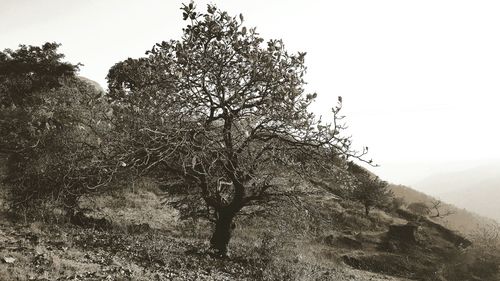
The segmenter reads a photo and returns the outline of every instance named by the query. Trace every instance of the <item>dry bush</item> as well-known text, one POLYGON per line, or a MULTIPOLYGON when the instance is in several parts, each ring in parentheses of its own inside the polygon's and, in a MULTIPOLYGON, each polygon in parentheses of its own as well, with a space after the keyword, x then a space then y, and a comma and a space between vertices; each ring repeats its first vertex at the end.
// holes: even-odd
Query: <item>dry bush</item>
POLYGON ((86 210, 88 215, 97 218, 105 218, 119 228, 125 231, 132 230, 136 226, 147 224, 151 229, 172 230, 181 223, 178 222, 178 212, 173 208, 162 203, 162 193, 154 180, 147 178, 140 178, 135 181, 131 182, 120 187, 111 187, 109 191, 104 194, 91 195, 83 197, 78 204, 80 208, 86 210))
POLYGON ((270 232, 264 232, 252 247, 248 248, 244 254, 247 259, 255 270, 253 278, 258 280, 329 280, 328 269, 340 267, 340 259, 332 254, 322 245, 312 242, 306 242, 298 240, 292 240, 284 239, 281 235, 270 232))
POLYGON ((493 224, 486 227, 479 227, 472 236, 473 246, 463 251, 452 258, 450 263, 443 268, 443 274, 447 280, 460 281, 470 280, 493 281, 500 280, 500 226, 497 224, 493 224))

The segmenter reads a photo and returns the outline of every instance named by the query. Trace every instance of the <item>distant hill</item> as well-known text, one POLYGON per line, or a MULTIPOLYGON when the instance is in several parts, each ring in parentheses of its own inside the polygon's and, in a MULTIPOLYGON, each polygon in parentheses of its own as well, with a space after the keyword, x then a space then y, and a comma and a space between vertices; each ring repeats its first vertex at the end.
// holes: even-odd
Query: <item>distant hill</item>
MULTIPOLYGON (((438 200, 443 201, 440 210, 444 211, 448 210, 452 213, 443 218, 435 218, 434 220, 444 225, 449 228, 460 232, 466 235, 472 234, 481 228, 488 228, 499 223, 500 219, 495 220, 500 214, 500 210, 494 215, 486 215, 478 212, 478 208, 466 207, 467 204, 457 204, 456 201, 449 200, 443 196, 435 196, 435 193, 426 194, 404 185, 389 184, 390 189, 393 191, 395 197, 399 197, 403 199, 407 205, 422 202, 429 206, 438 200)), ((429 185, 429 188, 434 188, 434 190, 446 190, 450 191, 456 189, 455 194, 464 196, 465 201, 471 198, 476 198, 479 206, 481 202, 485 202, 483 208, 500 208, 500 205, 497 201, 500 195, 500 189, 492 190, 487 194, 488 186, 494 186, 493 182, 500 183, 500 173, 496 174, 500 169, 500 162, 497 169, 492 165, 485 167, 482 166, 470 171, 470 174, 458 175, 450 175, 450 180, 445 176, 441 177, 437 177, 433 180, 434 186, 429 185), (460 189, 460 183, 466 185, 474 178, 478 180, 483 179, 498 179, 498 181, 492 180, 490 185, 482 185, 484 188, 468 189, 466 188, 460 189), (468 191, 472 191, 475 195, 463 195, 468 191), (499 195, 483 198, 495 193, 499 195), (453 181, 457 184, 448 184, 453 181)), ((365 167, 360 167, 375 177, 377 175, 365 167)))
MULTIPOLYGON (((494 220, 474 213, 465 209, 449 204, 443 204, 443 209, 450 210, 453 214, 437 220, 449 228, 457 230, 465 234, 470 234, 482 227, 489 226, 496 223, 494 220)), ((407 204, 418 202, 421 202, 429 204, 437 199, 424 193, 415 190, 409 187, 402 185, 390 185, 390 187, 396 197, 402 197, 407 204)))
POLYGON ((493 162, 470 169, 462 171, 451 173, 436 174, 420 182, 415 184, 417 188, 455 205, 494 219, 500 222, 500 204, 497 203, 500 196, 500 162, 493 162))
POLYGON ((93 86, 99 91, 101 92, 105 92, 104 88, 97 82, 88 78, 81 76, 78 77, 78 78, 83 81, 88 83, 89 84, 93 86))

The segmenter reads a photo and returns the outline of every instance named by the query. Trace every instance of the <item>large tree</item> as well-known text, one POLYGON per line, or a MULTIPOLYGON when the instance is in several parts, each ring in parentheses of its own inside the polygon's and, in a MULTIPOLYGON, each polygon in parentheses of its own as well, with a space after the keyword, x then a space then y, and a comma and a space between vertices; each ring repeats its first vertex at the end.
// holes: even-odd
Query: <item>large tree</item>
POLYGON ((230 238, 232 221, 242 208, 265 197, 267 191, 275 185, 277 175, 289 169, 304 174, 327 170, 331 173, 337 173, 343 158, 364 156, 365 150, 360 153, 352 152, 350 138, 340 136, 344 126, 340 122, 340 102, 333 110, 333 124, 324 124, 307 109, 317 95, 304 92, 304 53, 292 54, 287 52, 281 40, 264 41, 253 28, 243 27, 243 16, 233 17, 209 4, 206 14, 197 12, 193 4, 183 6, 183 16, 187 23, 181 39, 161 42, 155 45, 145 58, 127 60, 114 65, 108 76, 111 100, 127 145, 131 147, 125 165, 173 179, 200 196, 215 224, 211 245, 221 255, 225 255, 230 238))

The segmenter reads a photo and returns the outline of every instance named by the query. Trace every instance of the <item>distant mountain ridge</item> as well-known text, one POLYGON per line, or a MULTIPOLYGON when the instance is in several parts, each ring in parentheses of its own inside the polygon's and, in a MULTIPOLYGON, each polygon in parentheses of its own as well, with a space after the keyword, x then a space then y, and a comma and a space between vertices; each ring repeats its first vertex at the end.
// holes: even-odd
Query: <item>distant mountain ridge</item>
MULTIPOLYGON (((464 234, 468 235, 472 234, 479 229, 484 227, 488 227, 493 224, 497 224, 498 222, 490 218, 482 216, 466 209, 460 208, 446 202, 443 202, 442 210, 449 210, 453 213, 443 218, 435 219, 449 228, 462 232, 464 234)), ((420 202, 430 205, 433 201, 438 200, 431 196, 404 185, 397 185, 391 184, 390 187, 396 197, 402 198, 408 204, 420 202)))
POLYGON ((444 201, 494 219, 500 223, 500 162, 492 162, 473 168, 457 172, 438 174, 432 176, 420 182, 415 184, 418 189, 437 197, 444 201))
MULTIPOLYGON (((489 228, 500 223, 498 216, 485 214, 478 212, 476 208, 466 207, 465 204, 457 204, 454 200, 449 200, 443 196, 436 196, 436 193, 418 191, 414 188, 404 185, 388 184, 395 197, 403 198, 406 206, 412 203, 424 203, 429 206, 438 200, 442 201, 441 212, 448 210, 453 213, 442 218, 434 218, 435 221, 449 228, 467 235, 474 234, 478 229, 485 228, 489 228)), ((472 198, 475 196, 467 195, 467 191, 469 191, 466 179, 475 177, 477 179, 499 179, 499 181, 493 181, 500 183, 500 174, 496 173, 496 166, 490 164, 487 168, 483 166, 479 166, 471 171, 471 175, 457 173, 457 175, 452 175, 444 174, 431 182, 435 185, 428 185, 430 190, 439 190, 439 186, 450 187, 446 190, 454 190, 458 185, 449 184, 454 180, 465 185, 461 190, 457 188, 456 195, 463 196, 465 200, 472 198), (475 170, 484 171, 480 173, 475 170)), ((489 206, 492 208, 500 208, 500 204, 497 202, 500 198, 500 191, 498 188, 496 192, 497 196, 491 196, 488 198, 479 198, 480 202, 485 202, 483 209, 489 206)), ((361 167, 374 176, 378 175, 366 168, 361 167)), ((498 165, 500 172, 500 161, 498 165)), ((483 191, 482 187, 479 191, 483 191)), ((482 195, 482 192, 477 195, 482 195)), ((500 212, 496 214, 500 215, 500 212)))

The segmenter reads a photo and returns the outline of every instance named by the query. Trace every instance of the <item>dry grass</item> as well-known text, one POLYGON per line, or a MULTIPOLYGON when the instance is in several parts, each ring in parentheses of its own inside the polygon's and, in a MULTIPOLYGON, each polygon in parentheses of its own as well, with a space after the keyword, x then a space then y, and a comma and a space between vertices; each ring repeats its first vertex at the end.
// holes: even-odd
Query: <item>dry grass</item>
POLYGON ((174 226, 178 224, 178 212, 173 208, 162 203, 160 190, 152 181, 145 180, 136 182, 121 190, 117 190, 108 194, 89 196, 81 199, 80 206, 81 208, 90 210, 87 214, 93 217, 100 218, 105 218, 124 230, 127 230, 127 226, 147 223, 151 228, 165 230, 174 230, 174 226))

